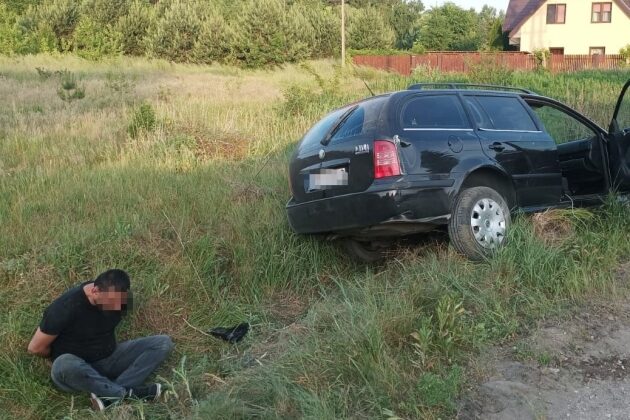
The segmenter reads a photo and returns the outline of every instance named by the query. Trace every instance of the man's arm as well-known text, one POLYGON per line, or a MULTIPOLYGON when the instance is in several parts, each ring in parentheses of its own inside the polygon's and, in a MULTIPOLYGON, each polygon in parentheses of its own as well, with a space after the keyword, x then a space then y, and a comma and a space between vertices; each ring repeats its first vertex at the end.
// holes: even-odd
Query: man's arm
POLYGON ((40 328, 38 327, 28 346, 28 352, 34 355, 42 357, 49 357, 51 350, 50 346, 53 341, 57 338, 57 335, 50 335, 42 332, 40 328))

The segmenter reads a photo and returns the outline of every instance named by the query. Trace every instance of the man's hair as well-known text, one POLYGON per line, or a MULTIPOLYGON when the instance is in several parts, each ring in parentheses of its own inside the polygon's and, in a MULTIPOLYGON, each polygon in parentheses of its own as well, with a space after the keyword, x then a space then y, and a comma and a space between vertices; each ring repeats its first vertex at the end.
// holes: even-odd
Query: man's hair
POLYGON ((130 280, 129 276, 125 271, 118 269, 111 269, 102 273, 95 279, 94 284, 100 290, 104 290, 113 288, 117 291, 128 291, 130 287, 130 280))

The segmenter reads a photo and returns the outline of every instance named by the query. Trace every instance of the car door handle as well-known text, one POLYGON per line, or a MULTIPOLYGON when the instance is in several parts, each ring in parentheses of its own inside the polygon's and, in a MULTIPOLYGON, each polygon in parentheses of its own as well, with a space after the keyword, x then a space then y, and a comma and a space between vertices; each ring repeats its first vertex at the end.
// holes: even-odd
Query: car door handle
POLYGON ((497 151, 502 151, 506 148, 505 147, 502 143, 498 142, 493 142, 488 148, 497 151))

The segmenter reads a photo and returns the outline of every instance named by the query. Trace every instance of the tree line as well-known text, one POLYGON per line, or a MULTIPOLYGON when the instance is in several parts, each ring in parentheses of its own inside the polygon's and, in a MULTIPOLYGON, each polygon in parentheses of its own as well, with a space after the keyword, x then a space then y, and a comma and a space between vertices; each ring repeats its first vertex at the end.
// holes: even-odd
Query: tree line
MULTIPOLYGON (((116 55, 147 56, 179 62, 202 63, 222 62, 247 67, 266 67, 313 58, 338 56, 340 48, 340 0, 18 0, 0 0, 0 54, 33 54, 45 52, 72 52, 91 60, 116 55)), ((503 15, 487 5, 481 12, 465 10, 452 3, 426 10, 421 0, 346 0, 346 35, 348 49, 388 52, 395 50, 422 52, 429 50, 460 50, 503 49, 505 40, 501 30, 503 15)))

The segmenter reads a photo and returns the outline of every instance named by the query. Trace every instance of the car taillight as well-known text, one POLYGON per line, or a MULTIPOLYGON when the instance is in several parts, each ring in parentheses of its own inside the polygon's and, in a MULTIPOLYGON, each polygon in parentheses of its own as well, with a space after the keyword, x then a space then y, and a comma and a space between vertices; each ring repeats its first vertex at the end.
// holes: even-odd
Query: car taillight
POLYGON ((386 177, 397 176, 401 174, 400 165, 396 145, 390 141, 384 140, 376 140, 374 143, 374 178, 377 179, 386 177))

